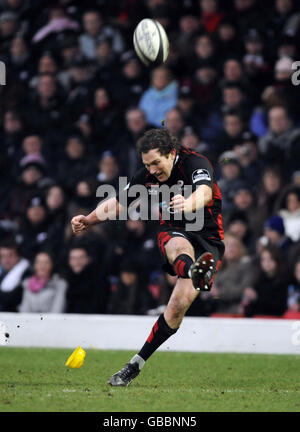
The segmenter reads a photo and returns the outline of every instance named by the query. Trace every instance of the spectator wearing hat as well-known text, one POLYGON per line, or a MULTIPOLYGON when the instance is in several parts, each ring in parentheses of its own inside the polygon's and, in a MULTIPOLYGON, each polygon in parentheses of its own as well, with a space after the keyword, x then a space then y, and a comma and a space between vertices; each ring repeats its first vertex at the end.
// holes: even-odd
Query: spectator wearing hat
POLYGON ((14 185, 11 189, 8 212, 9 216, 19 222, 25 214, 27 204, 29 200, 33 195, 42 193, 44 187, 49 186, 49 179, 45 175, 45 167, 43 159, 36 155, 27 155, 21 162, 19 168, 21 172, 14 185))
POLYGON ((288 255, 290 250, 293 245, 293 242, 290 237, 286 235, 286 232, 283 218, 279 215, 274 215, 269 218, 264 224, 264 235, 268 240, 269 244, 277 248, 284 254, 288 255))
POLYGON ((63 242, 63 227, 59 227, 58 224, 50 224, 47 208, 44 199, 40 194, 31 198, 27 205, 25 216, 17 233, 17 238, 24 255, 30 260, 32 260, 36 253, 43 249, 47 249, 51 252, 56 253, 61 250, 63 242))
POLYGON ((7 239, 8 240, 3 240, 0 246, 0 312, 17 312, 17 308, 22 299, 22 281, 31 274, 30 266, 30 262, 22 256, 18 245, 13 240, 7 239))
POLYGON ((65 298, 67 286, 66 281, 59 276, 59 275, 55 270, 55 265, 53 256, 49 252, 43 251, 37 253, 34 259, 33 268, 34 271, 31 277, 24 279, 22 284, 23 290, 23 294, 21 303, 18 308, 20 313, 61 313, 65 311, 65 298))
POLYGON ((102 14, 97 10, 88 10, 84 12, 82 19, 84 31, 79 38, 80 48, 83 54, 88 58, 93 60, 97 57, 96 51, 96 47, 97 39, 102 36, 110 37, 112 41, 112 48, 115 53, 119 54, 124 51, 124 43, 123 38, 121 34, 117 29, 105 24, 102 14))
POLYGON ((148 122, 160 128, 168 110, 176 106, 178 94, 178 84, 167 67, 163 66, 159 66, 152 71, 151 80, 151 86, 143 93, 138 105, 145 113, 148 122))

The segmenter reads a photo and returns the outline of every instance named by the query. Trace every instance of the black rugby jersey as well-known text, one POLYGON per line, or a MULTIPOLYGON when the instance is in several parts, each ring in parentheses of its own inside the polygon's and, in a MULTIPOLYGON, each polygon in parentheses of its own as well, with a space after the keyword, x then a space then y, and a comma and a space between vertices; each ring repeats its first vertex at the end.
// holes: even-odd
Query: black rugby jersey
MULTIPOLYGON (((163 185, 171 186, 176 185, 178 188, 176 193, 184 195, 183 191, 185 186, 189 186, 191 193, 195 191, 197 186, 204 184, 211 187, 213 195, 212 199, 204 209, 204 220, 203 229, 197 231, 205 238, 213 240, 222 240, 224 237, 222 218, 222 198, 220 190, 214 178, 214 171, 212 166, 208 159, 204 156, 183 146, 182 146, 175 159, 171 174, 167 181, 161 182, 144 167, 139 170, 132 178, 126 189, 135 185, 141 185, 145 186, 148 192, 149 202, 152 195, 156 195, 159 187, 163 185)), ((190 224, 194 222, 185 218, 183 213, 181 213, 182 220, 176 220, 174 214, 170 208, 170 203, 163 200, 160 193, 158 198, 160 210, 160 221, 161 229, 171 228, 178 229, 185 229, 187 223, 190 224), (168 217, 165 221, 162 217, 162 208, 167 211, 168 217)), ((129 205, 138 198, 127 198, 127 204, 129 205)), ((170 198, 175 194, 173 193, 170 198)))

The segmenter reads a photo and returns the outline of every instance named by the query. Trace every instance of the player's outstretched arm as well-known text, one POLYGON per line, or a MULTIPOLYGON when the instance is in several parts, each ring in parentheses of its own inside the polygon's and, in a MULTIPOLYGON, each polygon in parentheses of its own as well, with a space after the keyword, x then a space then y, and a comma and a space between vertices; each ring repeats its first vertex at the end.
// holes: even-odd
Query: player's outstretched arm
POLYGON ((78 215, 72 218, 71 222, 72 228, 74 234, 79 234, 87 230, 91 226, 109 219, 114 219, 119 214, 122 209, 122 207, 119 203, 115 197, 113 197, 103 202, 94 210, 90 214, 86 216, 82 215, 78 215))

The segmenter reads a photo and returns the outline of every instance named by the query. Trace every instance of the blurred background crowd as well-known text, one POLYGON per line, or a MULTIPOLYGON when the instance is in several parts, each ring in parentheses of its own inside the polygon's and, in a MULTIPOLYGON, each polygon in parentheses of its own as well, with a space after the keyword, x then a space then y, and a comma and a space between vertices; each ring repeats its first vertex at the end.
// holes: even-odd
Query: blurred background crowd
POLYGON ((0 0, 0 60, 6 64, 6 84, 0 87, 0 311, 141 314, 158 314, 163 311, 177 279, 162 272, 155 234, 156 222, 132 221, 106 222, 75 238, 71 233, 70 220, 76 214, 88 214, 98 203, 96 188, 104 183, 118 187, 119 176, 131 177, 141 163, 135 147, 137 139, 148 129, 161 126, 162 118, 169 130, 186 146, 206 155, 213 164, 223 198, 223 217, 226 249, 224 259, 210 292, 201 294, 188 311, 188 315, 280 316, 300 309, 300 87, 292 83, 292 63, 300 59, 300 6, 297 0, 94 0, 76 1, 0 0), (166 29, 170 42, 170 52, 166 64, 155 68, 145 68, 133 52, 132 38, 135 25, 146 16, 158 20, 166 29))

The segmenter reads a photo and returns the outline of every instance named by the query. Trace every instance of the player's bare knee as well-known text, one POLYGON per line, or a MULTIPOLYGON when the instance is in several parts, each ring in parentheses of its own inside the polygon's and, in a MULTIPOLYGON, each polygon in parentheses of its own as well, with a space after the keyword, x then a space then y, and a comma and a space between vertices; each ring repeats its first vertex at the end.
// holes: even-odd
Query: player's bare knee
POLYGON ((167 243, 166 248, 167 255, 170 263, 172 264, 178 256, 182 254, 186 254, 194 258, 194 252, 192 247, 190 243, 185 239, 178 237, 174 237, 176 238, 173 238, 167 243))

